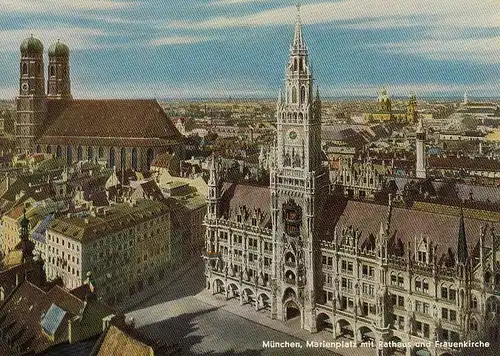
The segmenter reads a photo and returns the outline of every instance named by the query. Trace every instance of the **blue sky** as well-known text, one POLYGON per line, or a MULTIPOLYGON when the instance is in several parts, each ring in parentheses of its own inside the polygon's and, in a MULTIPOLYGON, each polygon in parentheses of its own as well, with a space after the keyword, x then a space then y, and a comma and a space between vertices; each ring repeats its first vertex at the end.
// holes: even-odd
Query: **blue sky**
MULTIPOLYGON (((275 97, 282 82, 295 20, 295 1, 266 0, 0 0, 0 98, 13 98, 17 93, 19 43, 32 33, 42 40, 46 48, 58 38, 71 48, 71 74, 73 95, 77 98, 113 98, 156 97, 160 98, 275 97)), ((335 1, 303 0, 301 10, 302 21, 316 80, 324 96, 376 96, 381 86, 386 86, 392 95, 403 96, 414 93, 421 97, 432 96, 461 96, 466 90, 471 97, 487 96, 499 98, 500 91, 500 0, 339 0, 335 1)))

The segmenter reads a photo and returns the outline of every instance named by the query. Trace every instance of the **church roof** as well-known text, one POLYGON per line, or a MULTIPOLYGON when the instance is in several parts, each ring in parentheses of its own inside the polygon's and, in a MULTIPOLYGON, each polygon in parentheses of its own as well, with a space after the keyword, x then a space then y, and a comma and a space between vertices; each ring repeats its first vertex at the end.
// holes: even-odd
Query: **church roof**
POLYGON ((122 146, 163 146, 178 143, 182 137, 158 103, 154 100, 70 100, 54 101, 50 100, 47 104, 47 117, 48 127, 37 142, 44 144, 70 144, 93 145, 122 146))

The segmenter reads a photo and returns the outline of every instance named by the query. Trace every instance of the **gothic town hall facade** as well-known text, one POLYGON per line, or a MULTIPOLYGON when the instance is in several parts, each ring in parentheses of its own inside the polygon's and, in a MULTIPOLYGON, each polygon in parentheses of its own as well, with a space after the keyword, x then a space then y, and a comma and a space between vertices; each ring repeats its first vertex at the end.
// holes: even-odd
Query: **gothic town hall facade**
POLYGON ((214 156, 211 164, 206 219, 206 243, 205 264, 206 288, 215 296, 220 295, 281 321, 300 320, 300 327, 313 333, 326 331, 330 336, 325 341, 344 338, 360 343, 368 340, 373 341, 378 355, 442 355, 472 354, 473 350, 458 347, 452 342, 467 340, 489 341, 493 346, 478 351, 484 353, 497 350, 499 341, 500 287, 500 214, 473 209, 431 204, 408 208, 392 202, 390 196, 386 205, 348 199, 333 195, 320 147, 321 103, 318 95, 313 95, 313 80, 301 23, 298 17, 286 70, 284 93, 279 95, 277 106, 277 133, 274 164, 270 174, 270 188, 225 182, 221 180, 219 166, 214 156), (389 346, 379 348, 379 342, 387 342, 389 346))

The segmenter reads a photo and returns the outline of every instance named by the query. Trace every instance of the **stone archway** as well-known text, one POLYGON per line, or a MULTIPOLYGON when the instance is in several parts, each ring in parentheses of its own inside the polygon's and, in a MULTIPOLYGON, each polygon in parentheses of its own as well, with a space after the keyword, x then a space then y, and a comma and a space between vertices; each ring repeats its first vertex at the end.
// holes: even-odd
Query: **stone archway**
POLYGON ((228 296, 228 300, 235 298, 239 298, 239 292, 240 294, 238 287, 235 283, 229 283, 227 287, 228 296))
POLYGON ((257 300, 258 305, 257 306, 257 310, 259 310, 263 309, 267 311, 270 311, 271 309, 271 299, 266 293, 262 293, 258 295, 257 300))
POLYGON ((404 347, 399 347, 398 348, 397 343, 403 343, 402 339, 396 336, 394 336, 389 339, 390 344, 392 345, 386 349, 388 349, 388 355, 401 356, 407 355, 406 354, 406 348, 404 347))
POLYGON ((432 355, 430 351, 427 348, 423 347, 416 347, 413 354, 416 356, 430 356, 432 355))
POLYGON ((213 288, 212 290, 213 294, 223 293, 225 292, 225 288, 224 283, 223 281, 219 279, 215 279, 213 282, 213 288))
POLYGON ((376 337, 374 332, 373 331, 373 330, 366 326, 362 326, 358 329, 359 335, 359 341, 362 342, 371 342, 375 343, 376 341, 376 337))
POLYGON ((255 301, 255 297, 254 293, 251 289, 247 288, 244 288, 242 291, 243 300, 243 304, 248 304, 252 305, 255 301))
POLYGON ((330 316, 325 313, 319 313, 316 318, 316 327, 318 332, 323 331, 333 332, 333 325, 330 316))
POLYGON ((345 337, 354 340, 354 331, 352 326, 350 322, 344 319, 338 319, 336 325, 337 330, 336 331, 336 335, 339 337, 345 337))
POLYGON ((285 319, 286 321, 294 319, 301 316, 301 311, 299 306, 296 301, 290 300, 285 305, 285 319))

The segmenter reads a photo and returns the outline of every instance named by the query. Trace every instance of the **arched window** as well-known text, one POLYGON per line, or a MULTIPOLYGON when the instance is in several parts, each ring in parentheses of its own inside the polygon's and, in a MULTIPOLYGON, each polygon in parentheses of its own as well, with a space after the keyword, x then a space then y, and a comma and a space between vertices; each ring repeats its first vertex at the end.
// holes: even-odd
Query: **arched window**
POLYGON ((22 66, 22 73, 23 75, 27 75, 28 73, 28 67, 27 63, 23 63, 22 66))
POLYGON ((66 155, 68 165, 71 165, 73 161, 72 151, 72 147, 71 146, 67 146, 66 155))
POLYGON ((301 104, 305 103, 306 99, 306 91, 305 86, 302 86, 301 89, 300 98, 300 102, 301 104))
POLYGON ((104 151, 103 147, 99 147, 98 152, 98 154, 99 158, 103 158, 104 156, 104 151))
POLYGON ((89 162, 92 161, 93 157, 93 151, 92 147, 88 147, 87 152, 87 159, 89 162))
POLYGON ((297 89, 298 88, 294 87, 292 89, 292 103, 297 103, 297 89))
POLYGON ((62 157, 62 151, 61 146, 58 145, 56 149, 56 157, 62 157))
POLYGON ((484 282, 488 284, 491 282, 491 273, 488 271, 487 271, 484 276, 484 282))
POLYGON ((138 149, 134 148, 132 150, 132 168, 135 172, 137 169, 137 150, 138 149))
POLYGON ((297 69, 297 59, 294 59, 293 70, 294 71, 298 70, 297 69))
POLYGON ((39 63, 37 67, 37 74, 40 75, 42 74, 42 65, 39 63))
POLYGON ((301 111, 298 115, 299 122, 303 122, 303 114, 301 111))
POLYGON ((478 324, 476 320, 474 319, 476 318, 471 318, 470 321, 469 325, 470 329, 470 330, 475 332, 478 331, 478 324))
POLYGON ((39 145, 37 145, 36 150, 37 153, 41 153, 41 146, 39 145))
POLYGON ((82 146, 78 146, 77 151, 77 159, 78 161, 82 161, 83 159, 83 150, 82 146))
POLYGON ((471 296, 470 303, 470 309, 475 310, 477 310, 478 306, 478 301, 476 297, 475 296, 471 296))
POLYGON ((46 152, 47 154, 51 154, 51 147, 52 146, 48 145, 46 147, 46 152))
POLYGON ((147 151, 146 155, 147 169, 149 170, 154 157, 154 154, 153 149, 149 148, 147 151))
POLYGON ((114 148, 110 148, 109 155, 109 165, 110 167, 114 167, 115 165, 115 152, 114 148))
POLYGON ((50 76, 55 76, 55 68, 54 66, 50 66, 50 76))
POLYGON ((126 161, 127 163, 126 156, 126 149, 124 148, 122 148, 120 153, 121 161, 121 170, 125 170, 126 168, 126 161))
POLYGON ((299 60, 299 71, 302 72, 304 67, 304 63, 303 60, 299 60))

